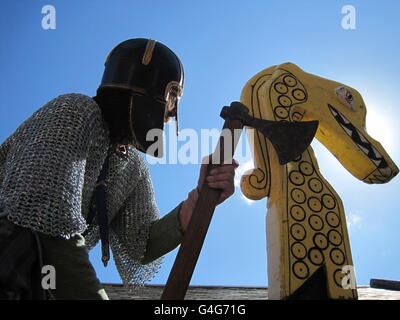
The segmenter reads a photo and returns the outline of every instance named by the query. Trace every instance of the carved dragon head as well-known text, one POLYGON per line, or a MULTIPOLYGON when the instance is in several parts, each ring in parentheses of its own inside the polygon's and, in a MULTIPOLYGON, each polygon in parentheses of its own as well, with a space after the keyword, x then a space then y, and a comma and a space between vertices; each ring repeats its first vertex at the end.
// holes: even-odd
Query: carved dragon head
POLYGON ((269 100, 272 107, 272 120, 302 121, 319 120, 319 127, 315 137, 326 146, 347 170, 357 178, 367 183, 385 183, 391 180, 399 171, 397 167, 380 143, 372 138, 367 132, 365 124, 366 120, 366 107, 362 97, 358 91, 350 87, 337 82, 319 77, 305 72, 294 64, 287 63, 274 67, 270 79, 264 84, 269 87, 269 100))

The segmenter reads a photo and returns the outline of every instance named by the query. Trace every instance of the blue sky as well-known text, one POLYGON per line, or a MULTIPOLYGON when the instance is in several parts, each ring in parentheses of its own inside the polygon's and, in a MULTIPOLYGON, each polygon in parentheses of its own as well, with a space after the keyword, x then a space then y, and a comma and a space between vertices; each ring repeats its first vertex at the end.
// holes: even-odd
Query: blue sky
MULTIPOLYGON (((363 96, 368 110, 367 127, 371 135, 381 142, 396 163, 400 165, 398 101, 396 97, 400 89, 398 80, 400 28, 398 18, 400 4, 397 0, 365 1, 338 0, 322 1, 311 0, 293 1, 177 1, 108 1, 22 0, 18 1, 2 1, 0 28, 2 43, 0 51, 1 70, 0 87, 0 142, 7 138, 21 123, 42 105, 59 94, 77 92, 93 96, 101 79, 104 61, 109 51, 118 43, 128 38, 143 37, 156 39, 166 44, 180 56, 185 69, 185 87, 180 106, 180 127, 198 130, 206 128, 221 128, 223 121, 218 115, 221 107, 239 99, 241 90, 246 81, 256 73, 269 66, 289 61, 295 63, 308 72, 346 84, 357 89, 363 96), (42 6, 51 4, 56 8, 56 30, 42 30, 42 6), (356 30, 344 30, 341 26, 342 15, 341 8, 349 4, 356 8, 356 30)), ((358 284, 369 284, 369 278, 400 279, 399 217, 399 177, 384 185, 368 185, 354 179, 319 142, 313 142, 322 173, 342 198, 347 214, 351 244, 358 284)), ((237 187, 235 195, 217 208, 191 284, 212 285, 267 285, 265 229, 266 199, 250 204, 245 201, 237 187)), ((197 183, 199 165, 168 165, 150 165, 158 205, 163 215, 178 204, 197 183)), ((106 269, 101 265, 98 247, 91 254, 91 259, 102 282, 121 282, 113 264, 106 269)), ((165 283, 176 254, 176 250, 166 256, 162 268, 151 283, 165 283)))

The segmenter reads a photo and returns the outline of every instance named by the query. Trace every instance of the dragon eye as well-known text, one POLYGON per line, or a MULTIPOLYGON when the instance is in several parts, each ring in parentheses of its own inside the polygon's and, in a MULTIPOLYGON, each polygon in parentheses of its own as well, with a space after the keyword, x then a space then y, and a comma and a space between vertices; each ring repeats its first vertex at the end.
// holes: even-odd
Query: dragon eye
POLYGON ((353 95, 352 94, 348 92, 346 96, 346 100, 351 101, 353 100, 353 95))
POLYGON ((340 86, 335 89, 335 90, 337 97, 342 103, 353 111, 355 111, 357 110, 353 95, 349 88, 348 88, 345 86, 340 86))

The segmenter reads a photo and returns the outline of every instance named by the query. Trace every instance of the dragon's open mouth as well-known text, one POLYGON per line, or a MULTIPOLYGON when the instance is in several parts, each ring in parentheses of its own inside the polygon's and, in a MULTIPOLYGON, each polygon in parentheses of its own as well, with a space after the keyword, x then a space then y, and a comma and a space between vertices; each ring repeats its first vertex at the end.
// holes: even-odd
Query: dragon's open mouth
POLYGON ((336 109, 332 105, 328 104, 330 110, 333 115, 342 128, 351 138, 357 146, 363 153, 367 155, 370 160, 375 164, 383 176, 390 176, 392 172, 388 165, 386 161, 383 157, 376 149, 365 137, 347 118, 336 109))

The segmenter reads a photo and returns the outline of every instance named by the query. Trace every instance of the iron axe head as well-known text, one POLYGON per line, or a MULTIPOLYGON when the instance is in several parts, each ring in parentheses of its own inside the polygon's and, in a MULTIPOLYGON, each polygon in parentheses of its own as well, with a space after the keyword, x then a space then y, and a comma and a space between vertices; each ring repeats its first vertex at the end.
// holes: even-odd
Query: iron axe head
POLYGON ((223 107, 220 116, 224 119, 237 120, 241 121, 243 125, 254 128, 263 134, 272 144, 277 153, 280 164, 282 165, 294 160, 302 154, 312 142, 318 127, 318 121, 297 122, 279 121, 273 121, 256 118, 249 115, 247 107, 239 102, 232 102, 230 107, 223 107))

